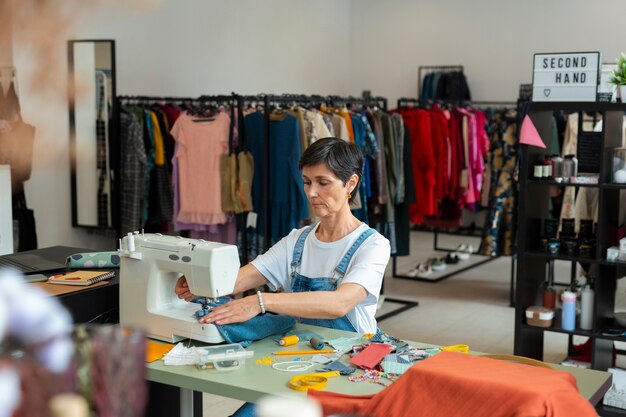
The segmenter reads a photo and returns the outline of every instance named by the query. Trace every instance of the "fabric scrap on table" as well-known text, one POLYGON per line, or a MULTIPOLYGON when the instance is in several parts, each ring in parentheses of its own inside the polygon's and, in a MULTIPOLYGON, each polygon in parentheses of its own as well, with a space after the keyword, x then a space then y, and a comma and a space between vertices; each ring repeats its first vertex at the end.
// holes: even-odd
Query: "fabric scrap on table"
POLYGON ((356 368, 350 367, 341 362, 337 360, 333 362, 318 370, 319 371, 323 372, 334 371, 338 371, 342 375, 349 375, 356 371, 356 368))
POLYGON ((393 350, 393 346, 388 344, 373 343, 366 346, 365 349, 351 358, 350 363, 363 369, 367 369, 369 370, 378 368, 383 358, 393 350))
POLYGON ((357 345, 362 343, 362 337, 358 336, 353 338, 342 337, 335 339, 325 341, 336 350, 342 353, 345 353, 351 351, 353 346, 357 345))

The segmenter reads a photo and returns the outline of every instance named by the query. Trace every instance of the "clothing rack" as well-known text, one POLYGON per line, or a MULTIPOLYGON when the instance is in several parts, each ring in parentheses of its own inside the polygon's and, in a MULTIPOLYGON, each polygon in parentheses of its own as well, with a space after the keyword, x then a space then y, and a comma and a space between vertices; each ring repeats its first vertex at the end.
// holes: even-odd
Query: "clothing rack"
MULTIPOLYGON (((510 107, 517 110, 518 102, 510 101, 500 101, 492 100, 486 101, 432 100, 423 100, 418 98, 402 97, 397 100, 397 109, 414 107, 426 104, 449 104, 461 106, 474 106, 478 107, 487 106, 501 106, 510 107)), ((423 281, 434 283, 495 260, 498 256, 488 258, 440 276, 434 279, 430 279, 410 276, 405 274, 399 274, 397 271, 397 256, 392 255, 392 275, 396 278, 423 281)), ((433 234, 433 251, 453 252, 457 249, 440 247, 438 242, 440 233, 462 236, 482 237, 480 235, 463 233, 459 231, 455 232, 441 230, 441 225, 435 225, 432 230, 433 234)), ((434 66, 426 68, 436 70, 440 69, 453 70, 461 70, 464 68, 457 66, 434 66)), ((514 278, 511 274, 511 304, 513 301, 513 288, 514 278)), ((480 254, 480 245, 479 248, 472 254, 480 254)))
MULTIPOLYGON (((137 105, 149 105, 158 103, 167 104, 180 104, 184 103, 191 104, 223 104, 232 105, 239 102, 239 97, 234 93, 230 95, 204 95, 197 97, 163 96, 129 95, 120 95, 116 97, 118 103, 115 107, 116 111, 120 109, 122 104, 137 105)), ((242 245, 243 249, 239 261, 243 264, 247 262, 247 235, 244 228, 242 234, 242 245)), ((246 213, 236 214, 236 221, 238 227, 246 224, 246 213)), ((115 114, 115 126, 119 122, 119 114, 115 114)), ((229 151, 232 150, 229 143, 229 151)), ((118 231, 125 233, 128 231, 118 231)), ((118 174, 117 178, 121 177, 118 174)))
POLYGON ((402 97, 397 100, 397 108, 409 108, 418 106, 435 104, 444 105, 469 106, 472 107, 481 107, 498 106, 510 108, 512 109, 517 107, 518 103, 517 101, 486 101, 474 100, 470 101, 466 100, 426 100, 415 98, 402 97))
POLYGON ((457 71, 464 72, 464 67, 461 65, 428 65, 424 66, 418 66, 418 78, 417 82, 418 86, 417 93, 417 97, 421 97, 421 85, 425 74, 432 72, 453 72, 457 71))
MULTIPOLYGON (((387 99, 382 97, 361 98, 336 96, 305 95, 301 94, 284 94, 277 95, 241 96, 242 99, 248 101, 263 101, 265 109, 269 109, 273 105, 287 104, 292 105, 298 105, 315 103, 320 104, 325 104, 330 106, 375 105, 379 106, 385 110, 387 109, 387 99)), ((264 202, 265 206, 263 222, 266 232, 264 238, 264 249, 268 250, 270 246, 270 239, 269 230, 271 230, 271 219, 269 215, 269 177, 270 155, 269 149, 270 126, 270 111, 264 111, 265 119, 264 163, 263 182, 262 187, 265 198, 264 202)))
MULTIPOLYGON (((233 92, 229 95, 202 95, 196 98, 184 97, 154 96, 132 95, 116 97, 121 102, 126 102, 130 104, 148 104, 157 102, 172 103, 211 103, 236 104, 241 111, 247 104, 258 104, 263 106, 264 112, 264 144, 263 153, 264 157, 262 187, 264 198, 263 204, 264 208, 263 219, 259 219, 265 226, 265 232, 263 246, 266 251, 270 248, 270 237, 271 223, 269 201, 269 184, 270 148, 269 144, 270 132, 270 110, 274 107, 305 105, 313 105, 317 106, 324 105, 335 107, 374 106, 386 111, 388 102, 386 97, 348 97, 333 95, 328 96, 316 95, 290 94, 274 95, 270 94, 248 95, 239 95, 233 92)), ((403 306, 377 317, 378 322, 384 320, 417 306, 418 302, 389 298, 382 299, 394 303, 402 304, 403 306)), ((244 226, 242 235, 244 248, 246 247, 246 235, 244 226)), ((240 128, 244 128, 243 117, 240 117, 240 128)), ((384 283, 381 287, 381 296, 384 297, 384 283)), ((247 263, 247 253, 242 261, 247 263)), ((245 213, 242 224, 246 224, 245 213)))

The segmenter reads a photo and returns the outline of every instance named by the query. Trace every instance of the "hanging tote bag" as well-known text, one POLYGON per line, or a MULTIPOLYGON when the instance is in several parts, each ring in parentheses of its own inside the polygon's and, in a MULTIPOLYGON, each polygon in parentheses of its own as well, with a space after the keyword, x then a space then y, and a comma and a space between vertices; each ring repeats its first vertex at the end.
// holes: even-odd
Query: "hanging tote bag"
POLYGON ((1 118, 7 118, 0 130, 0 164, 6 164, 11 166, 11 172, 12 194, 15 195, 23 190, 23 183, 29 179, 31 174, 33 149, 35 133, 35 127, 24 122, 21 117, 19 103, 15 89, 14 84, 11 83, 5 99, 3 115, 1 118))

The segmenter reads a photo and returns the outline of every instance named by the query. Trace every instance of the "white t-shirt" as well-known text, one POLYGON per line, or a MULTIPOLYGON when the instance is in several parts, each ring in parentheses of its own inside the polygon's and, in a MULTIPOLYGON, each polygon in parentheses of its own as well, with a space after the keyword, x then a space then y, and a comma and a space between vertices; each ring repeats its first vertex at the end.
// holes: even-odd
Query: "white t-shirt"
MULTIPOLYGON (((358 333, 376 333, 377 327, 375 316, 377 304, 385 269, 390 257, 390 244, 388 240, 377 232, 367 238, 355 252, 347 268, 343 279, 339 282, 338 287, 344 283, 354 283, 362 286, 368 293, 367 297, 346 315, 358 333)), ((305 241, 300 265, 297 271, 308 279, 338 277, 335 269, 354 242, 369 226, 363 223, 346 237, 334 242, 321 242, 315 235, 315 229, 310 232, 305 241)), ((268 281, 269 287, 275 291, 282 289, 286 292, 291 292, 292 283, 291 270, 291 265, 294 249, 298 238, 304 229, 294 230, 264 253, 251 262, 268 281)))

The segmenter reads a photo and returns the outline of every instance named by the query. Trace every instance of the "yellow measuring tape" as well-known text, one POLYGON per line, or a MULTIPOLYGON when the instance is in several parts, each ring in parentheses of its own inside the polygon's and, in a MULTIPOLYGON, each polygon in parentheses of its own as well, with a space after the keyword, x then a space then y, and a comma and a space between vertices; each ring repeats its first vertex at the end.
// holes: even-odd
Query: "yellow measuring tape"
POLYGON ((441 352, 442 351, 455 352, 468 353, 469 351, 469 346, 464 344, 459 344, 457 345, 453 345, 440 347, 441 352))
POLYGON ((288 386, 293 390, 306 392, 310 389, 319 390, 325 388, 328 382, 328 378, 340 375, 339 371, 332 371, 328 372, 323 372, 312 374, 305 374, 293 377, 289 381, 288 386))

